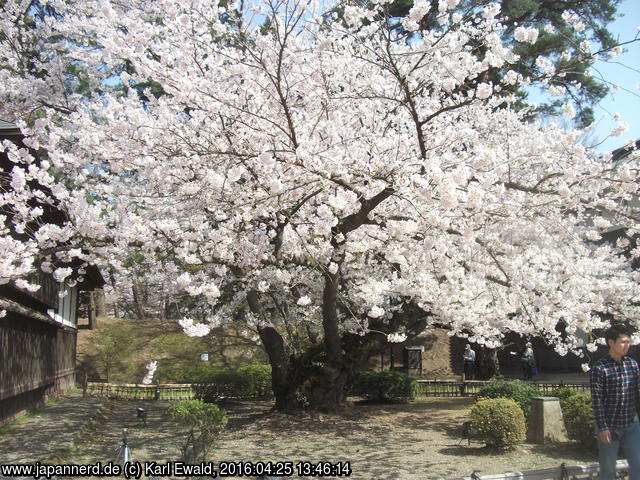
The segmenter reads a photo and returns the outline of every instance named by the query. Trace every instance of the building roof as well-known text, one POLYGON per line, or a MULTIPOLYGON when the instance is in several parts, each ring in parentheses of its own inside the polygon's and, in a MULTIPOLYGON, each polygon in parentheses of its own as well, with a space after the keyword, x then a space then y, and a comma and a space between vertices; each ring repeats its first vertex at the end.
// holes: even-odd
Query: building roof
MULTIPOLYGON (((101 287, 106 283, 99 269, 95 265, 91 265, 86 268, 85 281, 78 286, 82 290, 89 290, 97 287, 101 287)), ((9 139, 19 146, 24 147, 22 142, 23 136, 16 124, 0 119, 0 142, 4 139, 9 139)), ((60 224, 68 219, 67 214, 64 210, 48 205, 44 205, 45 211, 44 215, 49 223, 60 224)), ((0 168, 13 168, 13 164, 9 160, 7 154, 0 151, 0 168)), ((73 267, 80 267, 80 261, 75 261, 73 267)), ((32 152, 34 156, 38 157, 36 152, 32 152)), ((39 187, 43 189, 46 187, 39 187)))
POLYGON ((18 127, 13 123, 0 119, 0 131, 11 130, 18 130, 18 127))
POLYGON ((627 157, 634 152, 640 149, 640 140, 636 140, 631 148, 623 147, 619 148, 611 152, 612 156, 612 162, 616 162, 623 159, 627 157))

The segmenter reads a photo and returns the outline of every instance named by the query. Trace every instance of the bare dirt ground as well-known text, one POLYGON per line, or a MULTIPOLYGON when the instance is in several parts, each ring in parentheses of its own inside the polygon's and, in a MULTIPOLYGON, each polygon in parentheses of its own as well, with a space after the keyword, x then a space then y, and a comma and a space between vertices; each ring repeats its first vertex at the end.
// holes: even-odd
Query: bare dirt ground
MULTIPOLYGON (((460 426, 466 419, 473 399, 459 398, 423 398, 407 405, 358 405, 340 414, 329 415, 311 414, 294 416, 270 412, 271 401, 238 402, 228 405, 229 423, 213 455, 213 461, 350 461, 354 479, 419 479, 450 478, 470 475, 474 470, 481 475, 556 466, 563 462, 569 465, 591 464, 596 461, 592 453, 584 451, 572 443, 542 446, 525 443, 512 452, 498 453, 488 450, 478 442, 460 442, 460 426)), ((122 428, 129 428, 129 440, 134 460, 142 462, 166 462, 179 459, 179 446, 186 434, 171 423, 164 414, 169 402, 135 402, 104 400, 98 405, 94 399, 84 399, 76 395, 51 408, 47 407, 28 419, 0 430, 0 464, 12 460, 22 463, 35 462, 89 464, 113 460, 121 438, 122 428), (146 407, 149 414, 147 427, 138 423, 135 416, 136 406, 146 407), (70 439, 63 450, 59 447, 66 434, 70 439), (78 424, 78 411, 86 418, 82 425, 78 424), (86 413, 92 406, 97 407, 92 417, 86 413), (69 427, 66 432, 59 426, 66 423, 69 427), (41 446, 29 449, 28 445, 41 446)))
POLYGON ((592 454, 583 451, 574 443, 540 446, 526 443, 513 452, 498 453, 487 450, 482 444, 473 441, 469 447, 466 440, 460 442, 461 425, 467 418, 472 399, 455 398, 449 399, 425 398, 406 405, 357 405, 351 411, 338 415, 311 415, 300 417, 270 413, 267 405, 241 405, 231 411, 229 426, 216 456, 221 460, 282 461, 350 461, 353 470, 352 479, 425 479, 469 476, 475 470, 481 475, 556 466, 565 461, 567 465, 588 464, 596 462, 592 454))

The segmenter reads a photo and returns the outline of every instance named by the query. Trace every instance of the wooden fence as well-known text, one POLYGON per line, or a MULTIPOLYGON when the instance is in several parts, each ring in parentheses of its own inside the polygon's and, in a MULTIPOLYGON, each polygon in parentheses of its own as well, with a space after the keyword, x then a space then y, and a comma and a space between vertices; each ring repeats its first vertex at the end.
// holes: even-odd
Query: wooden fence
MULTIPOLYGON (((175 400, 192 399, 195 395, 195 388, 190 384, 165 384, 153 385, 131 384, 118 384, 94 382, 87 382, 87 395, 97 397, 103 397, 134 400, 175 400)), ((429 397, 453 397, 472 396, 478 394, 481 388, 490 382, 472 380, 466 381, 418 380, 419 390, 418 395, 429 397)), ((559 383, 543 383, 531 382, 545 395, 551 395, 554 390, 561 386, 577 391, 589 392, 589 384, 573 383, 569 384, 559 383)))
POLYGON ((119 384, 92 382, 88 382, 87 387, 87 395, 95 397, 105 397, 118 399, 137 400, 176 400, 193 399, 195 392, 191 384, 165 384, 153 385, 131 384, 119 384))
MULTIPOLYGON (((459 477, 447 480, 597 480, 599 468, 598 464, 594 464, 583 466, 565 466, 565 463, 557 467, 532 470, 520 472, 511 472, 499 474, 487 475, 479 475, 475 473, 468 477, 459 477)), ((616 479, 628 479, 628 465, 626 460, 618 460, 616 470, 617 474, 616 479)))
MULTIPOLYGON (((473 380, 463 381, 439 380, 418 380, 419 390, 418 396, 437 397, 453 397, 472 396, 478 394, 481 389, 490 382, 473 380)), ((574 391, 583 392, 590 392, 590 385, 586 383, 561 383, 531 382, 531 385, 537 387, 543 395, 549 395, 560 386, 568 388, 574 391)))

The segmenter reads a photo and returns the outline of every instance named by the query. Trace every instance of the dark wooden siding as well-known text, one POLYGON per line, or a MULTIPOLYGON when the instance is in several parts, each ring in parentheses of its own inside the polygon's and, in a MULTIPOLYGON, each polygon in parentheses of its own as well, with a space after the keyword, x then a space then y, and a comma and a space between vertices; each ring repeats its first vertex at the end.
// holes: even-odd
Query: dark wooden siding
POLYGON ((21 415, 26 413, 31 410, 43 407, 47 396, 47 387, 43 387, 38 389, 29 391, 22 394, 11 397, 4 400, 0 400, 0 427, 8 423, 12 420, 21 415))
POLYGON ((41 302, 49 307, 54 309, 57 308, 59 300, 58 297, 59 289, 59 283, 55 281, 51 275, 38 271, 27 278, 28 281, 35 284, 40 285, 40 289, 35 292, 21 291, 24 293, 41 302))
POLYGON ((75 376, 76 330, 43 322, 9 312, 0 321, 0 424, 24 410, 37 407, 47 395, 62 393, 74 385, 75 376))
MULTIPOLYGON (((59 301, 58 293, 60 286, 51 276, 38 271, 29 280, 42 286, 35 294, 8 284, 0 285, 0 310, 7 310, 6 316, 0 319, 0 425, 19 413, 37 407, 50 395, 64 392, 75 384, 76 329, 57 322, 46 312, 58 309, 59 301)), ((42 218, 35 220, 30 229, 36 230, 41 221, 63 226, 69 219, 64 211, 45 202, 36 202, 32 206, 40 206, 43 210, 42 218)), ((7 139, 24 149, 23 137, 17 127, 5 122, 0 129, 0 140, 7 139)), ((0 189, 11 190, 8 177, 3 173, 20 166, 10 161, 6 152, 0 152, 0 189)), ((84 282, 78 287, 87 290, 103 285, 104 281, 97 267, 88 267, 84 282)), ((76 325, 77 295, 66 298, 62 314, 70 325, 76 325)), ((30 180, 29 186, 49 194, 49 189, 34 180, 30 180)), ((9 205, 0 210, 0 214, 7 216, 9 225, 14 213, 9 205)), ((28 240, 28 235, 13 231, 12 236, 17 240, 28 240)), ((41 161, 36 152, 29 150, 34 155, 36 164, 41 161)), ((78 260, 69 265, 75 268, 81 266, 78 260)))

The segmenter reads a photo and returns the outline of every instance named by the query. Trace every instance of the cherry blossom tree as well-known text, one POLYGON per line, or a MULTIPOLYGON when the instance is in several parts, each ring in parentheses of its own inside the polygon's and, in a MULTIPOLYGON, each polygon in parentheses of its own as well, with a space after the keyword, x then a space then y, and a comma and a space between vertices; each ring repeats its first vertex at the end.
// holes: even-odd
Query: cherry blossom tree
MULTIPOLYGON (((538 113, 553 114, 571 105, 575 123, 586 127, 594 121, 593 106, 605 97, 609 87, 617 87, 593 70, 593 65, 600 58, 606 60, 611 55, 615 56, 625 45, 618 42, 608 28, 615 19, 618 2, 609 0, 564 0, 561 5, 554 2, 523 0, 498 0, 489 6, 497 11, 502 24, 501 39, 521 57, 516 64, 507 65, 505 70, 496 65, 488 70, 487 77, 494 81, 511 68, 528 80, 524 85, 520 83, 504 86, 524 99, 531 91, 533 85, 547 91, 548 95, 538 113), (540 56, 546 60, 542 63, 537 61, 540 56)), ((413 5, 413 0, 393 0, 385 5, 387 15, 396 21, 408 15, 413 5)), ((438 8, 430 8, 419 21, 419 30, 441 29, 438 19, 438 8)), ((462 0, 455 2, 454 12, 463 13, 488 5, 485 0, 462 0)))
MULTIPOLYGON (((431 323, 440 323, 482 345, 497 346, 506 332, 543 336, 561 352, 594 345, 576 334, 606 325, 605 315, 637 322, 636 275, 616 247, 599 242, 603 230, 616 223, 638 233, 631 201, 638 191, 636 158, 616 165, 579 145, 580 132, 531 123, 509 106, 517 100, 501 89, 525 80, 509 68, 499 82, 482 81, 489 68, 517 65, 518 57, 500 40, 503 28, 492 4, 466 17, 454 12, 457 1, 440 2, 435 14, 443 29, 425 31, 410 40, 372 10, 346 4, 341 22, 330 22, 313 3, 268 1, 254 11, 205 1, 51 2, 57 13, 27 32, 5 11, 2 42, 36 43, 41 51, 39 65, 23 65, 23 54, 18 46, 2 61, 11 66, 0 71, 3 110, 19 118, 28 139, 47 152, 47 163, 33 168, 40 175, 49 174, 73 221, 73 236, 115 268, 125 268, 133 253, 162 275, 175 294, 194 297, 204 322, 186 313, 180 323, 190 335, 205 335, 211 328, 239 319, 256 328, 270 358, 277 409, 291 409, 303 404, 330 410, 343 404, 353 374, 373 339, 397 341, 431 323), (284 340, 303 335, 312 346, 295 355, 284 340)), ((432 5, 417 1, 402 24, 411 33, 432 5)), ((516 31, 515 41, 536 42, 534 30, 516 31)), ((17 169, 2 173, 13 182, 17 169)), ((18 200, 4 201, 15 210, 18 200)))

